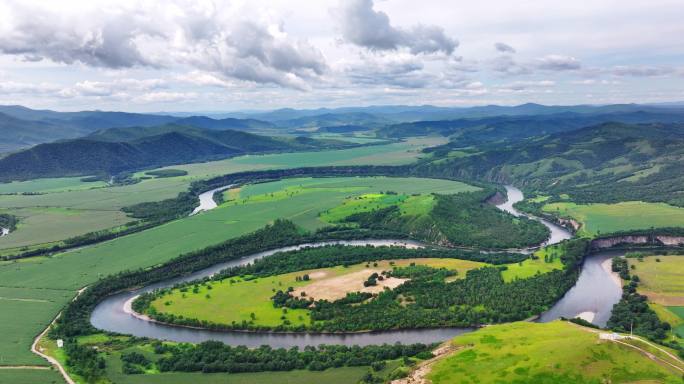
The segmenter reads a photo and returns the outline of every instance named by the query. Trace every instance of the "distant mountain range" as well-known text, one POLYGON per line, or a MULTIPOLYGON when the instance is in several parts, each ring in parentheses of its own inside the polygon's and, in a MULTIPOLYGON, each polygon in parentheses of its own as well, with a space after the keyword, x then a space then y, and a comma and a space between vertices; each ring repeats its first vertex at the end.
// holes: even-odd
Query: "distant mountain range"
POLYGON ((326 148, 341 148, 354 146, 354 144, 332 140, 316 140, 304 137, 268 137, 235 130, 214 130, 170 124, 160 126, 117 128, 99 131, 85 137, 37 145, 31 148, 8 155, 0 160, 0 181, 22 180, 44 177, 53 177, 95 175, 107 176, 129 171, 175 164, 218 159, 250 153, 264 153, 290 151, 316 150, 326 148))
POLYGON ((213 113, 206 116, 185 113, 163 114, 148 114, 98 111, 60 112, 45 110, 35 110, 20 106, 0 106, 0 153, 13 151, 56 140, 83 137, 102 129, 132 127, 152 127, 167 124, 174 124, 214 130, 237 130, 269 135, 284 133, 310 132, 318 130, 323 132, 346 133, 363 130, 378 132, 381 137, 403 137, 419 135, 441 135, 450 136, 483 125, 489 128, 493 136, 514 136, 529 137, 529 134, 550 133, 608 121, 639 123, 659 121, 683 121, 684 106, 676 103, 663 105, 648 105, 626 104, 598 106, 588 105, 566 106, 548 106, 529 103, 516 106, 486 106, 463 108, 424 106, 383 106, 328 108, 306 110, 282 109, 266 112, 213 113))

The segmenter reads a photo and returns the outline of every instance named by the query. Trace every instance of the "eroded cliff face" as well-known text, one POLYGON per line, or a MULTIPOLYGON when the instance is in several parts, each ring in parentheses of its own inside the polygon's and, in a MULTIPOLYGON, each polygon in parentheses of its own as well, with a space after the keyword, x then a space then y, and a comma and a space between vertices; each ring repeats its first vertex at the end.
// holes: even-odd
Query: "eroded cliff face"
POLYGON ((596 239, 591 241, 591 247, 595 249, 601 249, 610 248, 618 245, 625 244, 641 244, 646 245, 651 243, 649 236, 644 235, 642 236, 619 236, 603 238, 596 239))
POLYGON ((684 245, 684 236, 662 236, 656 235, 655 238, 664 245, 673 246, 684 245))
POLYGON ((652 236, 642 235, 628 235, 626 236, 618 236, 603 238, 592 240, 591 245, 592 249, 601 249, 610 248, 615 246, 624 244, 645 245, 660 245, 673 246, 684 245, 684 236, 674 236, 656 235, 652 236))

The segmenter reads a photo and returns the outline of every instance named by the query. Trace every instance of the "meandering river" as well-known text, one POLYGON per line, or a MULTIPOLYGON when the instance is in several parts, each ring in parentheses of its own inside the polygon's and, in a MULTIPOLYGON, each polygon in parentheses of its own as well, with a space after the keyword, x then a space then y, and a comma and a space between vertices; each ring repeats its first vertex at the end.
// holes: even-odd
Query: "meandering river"
MULTIPOLYGON (((171 279, 135 290, 123 292, 106 298, 96 307, 91 316, 91 325, 103 330, 157 339, 182 342, 197 342, 216 340, 233 345, 245 345, 251 347, 269 345, 275 348, 327 344, 364 345, 400 342, 405 343, 426 343, 439 342, 470 331, 470 328, 452 328, 422 329, 341 334, 283 333, 263 333, 232 331, 213 331, 168 325, 146 320, 130 313, 130 301, 140 294, 161 288, 170 287, 181 282, 195 280, 212 275, 226 268, 247 264, 259 258, 282 252, 300 249, 306 247, 318 247, 332 244, 357 245, 421 247, 419 242, 393 240, 364 240, 360 241, 342 241, 314 243, 276 249, 251 255, 237 260, 221 263, 186 276, 171 279)), ((540 321, 550 321, 562 316, 570 318, 581 314, 599 325, 604 325, 610 315, 611 306, 620 299, 620 288, 609 271, 602 267, 615 253, 606 252, 586 258, 578 283, 552 308, 541 316, 540 321)), ((549 228, 552 234, 545 244, 553 244, 572 237, 571 233, 564 228, 540 218, 534 218, 549 228)), ((507 185, 508 201, 497 207, 517 216, 521 215, 512 205, 523 199, 522 191, 507 185)), ((232 186, 224 186, 200 195, 201 203, 196 212, 217 207, 212 195, 217 191, 227 189, 232 186)))
POLYGON ((217 192, 232 188, 235 185, 233 184, 224 186, 210 190, 199 195, 200 205, 194 209, 191 215, 194 215, 202 211, 205 211, 213 209, 217 207, 217 204, 213 198, 214 194, 217 192))

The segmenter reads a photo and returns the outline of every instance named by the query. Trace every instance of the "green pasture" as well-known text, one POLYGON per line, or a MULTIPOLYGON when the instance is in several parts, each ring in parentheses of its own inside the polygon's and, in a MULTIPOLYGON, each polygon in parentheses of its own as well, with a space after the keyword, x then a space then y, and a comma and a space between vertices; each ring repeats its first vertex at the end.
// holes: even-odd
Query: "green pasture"
MULTIPOLYGON (((342 204, 326 211, 321 214, 321 220, 325 222, 333 223, 342 221, 345 218, 353 214, 386 208, 392 206, 397 206, 403 215, 407 215, 416 216, 428 214, 434 206, 435 202, 434 196, 430 195, 412 195, 400 194, 372 193, 346 199, 342 204)), ((472 187, 461 190, 466 191, 476 190, 477 188, 472 187)), ((458 193, 452 190, 447 193, 458 193)))
POLYGON ((351 194, 345 188, 357 188, 359 194, 393 190, 404 193, 428 193, 434 190, 444 191, 468 188, 465 184, 453 181, 409 178, 352 178, 292 179, 269 183, 246 186, 240 194, 246 196, 253 196, 279 190, 299 183, 320 188, 317 192, 303 193, 292 196, 285 205, 281 200, 255 202, 233 205, 229 203, 208 212, 168 223, 145 231, 88 247, 52 256, 5 262, 0 262, 0 287, 34 288, 36 292, 52 290, 65 291, 65 297, 61 297, 50 305, 29 305, 12 301, 0 301, 0 316, 7 316, 0 323, 0 345, 6 364, 14 364, 29 357, 30 336, 35 336, 42 326, 46 326, 78 289, 91 283, 104 276, 124 270, 146 267, 164 262, 184 253, 206 247, 253 231, 278 218, 288 218, 307 228, 315 228, 321 225, 317 213, 336 206, 351 194), (17 322, 17 317, 25 320, 17 322))
POLYGON ((676 373, 626 346, 607 341, 599 341, 598 334, 588 329, 565 322, 557 321, 549 323, 533 323, 523 322, 485 327, 475 332, 457 337, 452 342, 459 350, 436 363, 428 377, 434 384, 453 383, 555 383, 561 384, 580 383, 681 383, 681 373, 676 373))
POLYGON ((543 207, 544 211, 566 217, 571 217, 582 223, 581 234, 591 236, 619 231, 638 229, 647 229, 653 227, 663 227, 684 226, 684 209, 663 203, 652 203, 633 201, 610 204, 589 204, 583 205, 567 202, 547 204, 543 207))
POLYGON ((560 258, 562 251, 561 245, 553 245, 542 248, 534 253, 535 258, 531 258, 515 264, 510 264, 506 265, 507 269, 501 273, 504 281, 509 282, 518 279, 523 279, 531 277, 537 274, 541 274, 553 271, 553 270, 562 269, 563 265, 560 258))
MULTIPOLYGON (((115 227, 132 220, 119 210, 123 207, 149 201, 157 201, 175 197, 179 192, 186 191, 192 181, 235 172, 264 169, 287 168, 306 166, 380 164, 388 165, 410 163, 422 155, 420 151, 427 146, 438 144, 440 140, 430 139, 410 139, 405 142, 341 150, 245 156, 218 161, 170 166, 162 169, 177 169, 187 171, 189 175, 174 177, 145 179, 136 184, 102 188, 85 189, 102 185, 80 182, 80 178, 43 179, 16 183, 0 184, 0 194, 15 191, 31 191, 52 192, 41 195, 0 195, 0 213, 15 214, 21 221, 18 230, 0 239, 0 250, 12 249, 53 242, 94 231, 115 227)), ((145 176, 145 172, 138 172, 134 177, 140 178, 145 176)))
POLYGON ((30 352, 30 346, 36 336, 46 327, 61 308, 73 295, 73 291, 45 288, 40 289, 28 288, 22 288, 0 287, 0 326, 2 330, 0 337, 0 365, 50 365, 47 361, 30 352))
MULTIPOLYGON (((360 271, 366 268, 366 262, 347 267, 339 266, 335 267, 301 271, 251 280, 247 279, 234 278, 187 287, 184 292, 179 288, 154 300, 151 305, 157 312, 177 315, 224 324, 251 322, 259 326, 279 326, 286 318, 292 326, 309 325, 311 321, 309 311, 305 309, 284 309, 274 307, 271 298, 278 290, 286 291, 290 287, 296 288, 304 287, 319 280, 314 278, 308 281, 297 281, 297 276, 313 275, 318 272, 325 274, 325 279, 341 276, 360 271)), ((471 261, 454 259, 427 259, 394 260, 394 265, 406 266, 412 263, 457 271, 459 277, 464 277, 468 270, 481 267, 486 264, 471 261)), ((391 270, 392 266, 385 260, 372 269, 391 270)))
POLYGON ((0 384, 63 384, 64 380, 58 371, 51 369, 4 369, 0 368, 0 384))
POLYGON ((70 191, 105 187, 108 184, 102 181, 86 182, 80 180, 84 177, 67 177, 63 178, 48 178, 23 181, 18 181, 7 183, 0 183, 0 194, 27 193, 49 193, 70 191))
POLYGON ((635 258, 628 258, 631 274, 638 275, 640 279, 640 285, 639 289, 640 293, 647 295, 651 301, 663 305, 684 305, 684 256, 676 255, 668 256, 652 256, 644 257, 642 262, 635 258))

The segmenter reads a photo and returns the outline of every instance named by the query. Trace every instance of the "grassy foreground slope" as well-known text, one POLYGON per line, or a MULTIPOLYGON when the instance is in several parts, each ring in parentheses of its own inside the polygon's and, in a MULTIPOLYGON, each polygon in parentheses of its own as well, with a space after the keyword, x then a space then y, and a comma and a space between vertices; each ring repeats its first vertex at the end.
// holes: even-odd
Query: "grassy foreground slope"
POLYGON ((458 349, 455 353, 436 363, 428 377, 434 384, 455 383, 552 383, 558 384, 597 383, 681 383, 681 375, 628 347, 608 341, 600 341, 597 334, 585 328, 561 321, 548 323, 515 323, 486 327, 476 332, 457 337, 452 342, 458 349))
MULTIPOLYGON (((317 212, 336 206, 351 193, 347 190, 331 192, 335 188, 357 188, 359 194, 384 190, 389 188, 407 193, 428 192, 432 189, 457 191, 468 186, 462 183, 442 180, 387 178, 326 178, 321 181, 331 183, 334 188, 323 188, 319 184, 317 192, 297 194, 284 205, 282 200, 275 199, 236 205, 226 205, 205 213, 173 222, 115 240, 47 258, 43 257, 0 263, 0 287, 24 289, 11 297, 18 299, 38 297, 46 292, 55 292, 54 302, 41 303, 19 300, 0 300, 0 316, 7 316, 6 321, 0 322, 0 364, 46 364, 43 360, 32 354, 29 350, 31 340, 48 324, 61 308, 77 290, 104 276, 125 270, 146 267, 167 261, 183 253, 202 248, 255 230, 278 218, 288 218, 309 228, 317 226, 317 212)), ((252 186, 257 189, 256 195, 263 195, 270 186, 265 183, 252 186)), ((284 180, 281 185, 292 184, 293 180, 284 180)), ((246 187, 244 193, 249 196, 251 187, 246 187)))
MULTIPOLYGON (((172 166, 189 173, 185 176, 147 179, 136 184, 84 190, 79 188, 84 186, 74 178, 48 179, 6 184, 0 184, 0 191, 25 192, 48 192, 40 195, 0 195, 0 213, 8 213, 20 217, 20 225, 17 231, 0 239, 0 250, 58 241, 70 237, 117 226, 132 220, 119 210, 123 207, 143 202, 157 201, 175 197, 180 192, 186 191, 192 181, 230 173, 253 170, 291 168, 305 166, 375 164, 386 165, 407 164, 417 159, 423 147, 441 142, 434 139, 417 139, 387 145, 363 147, 341 150, 243 156, 219 161, 172 166)), ((145 177, 145 172, 134 174, 135 178, 145 177)))

